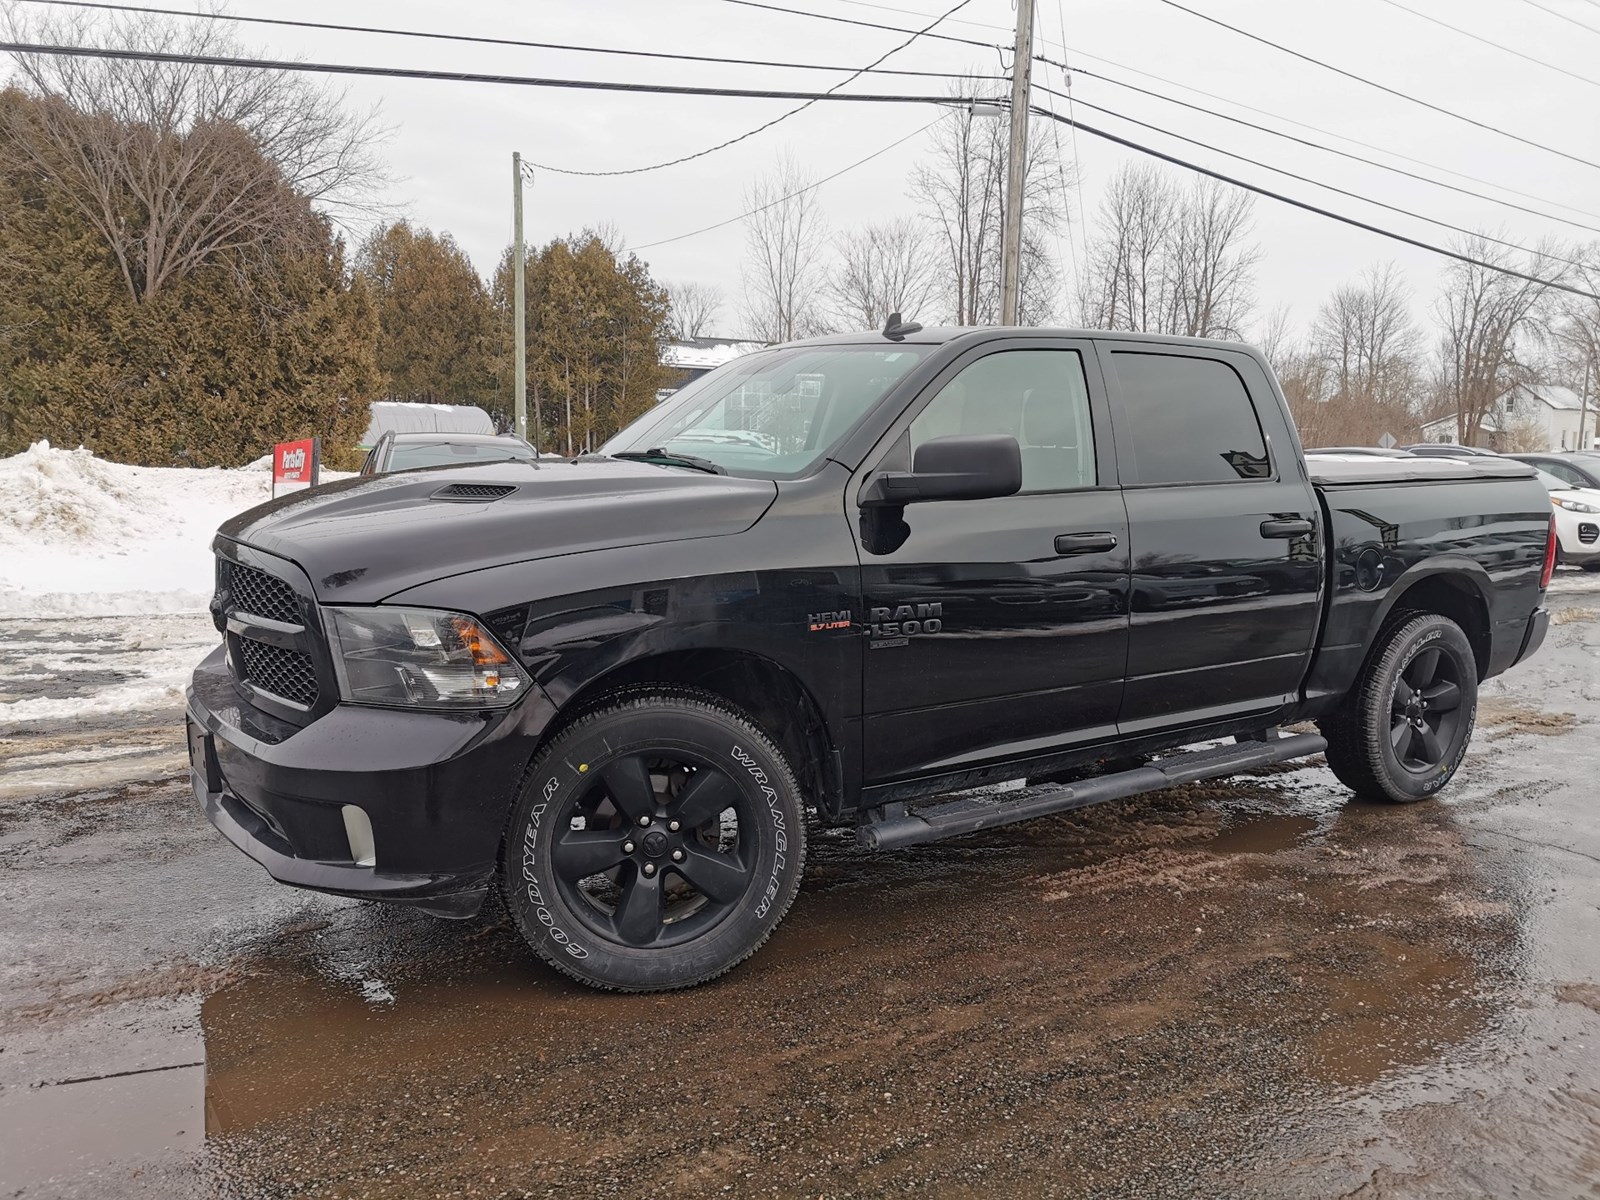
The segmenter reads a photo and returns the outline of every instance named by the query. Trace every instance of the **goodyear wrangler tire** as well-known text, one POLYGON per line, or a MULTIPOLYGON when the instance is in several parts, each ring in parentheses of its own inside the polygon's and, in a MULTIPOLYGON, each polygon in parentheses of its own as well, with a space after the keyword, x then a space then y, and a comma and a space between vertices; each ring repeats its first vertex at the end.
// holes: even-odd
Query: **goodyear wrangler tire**
POLYGON ((1360 796, 1400 803, 1417 802, 1436 793, 1453 777, 1467 750, 1475 720, 1478 687, 1477 662, 1465 634, 1452 620, 1436 614, 1420 614, 1401 619, 1384 632, 1344 709, 1320 724, 1328 743, 1326 758, 1336 777, 1360 796))
POLYGON ((537 955, 563 972, 595 987, 638 992, 688 987, 725 973, 759 948, 786 913, 797 891, 804 864, 805 824, 801 793, 782 750, 747 717, 709 694, 667 689, 631 693, 580 718, 554 738, 531 767, 502 849, 501 883, 512 918, 537 955))

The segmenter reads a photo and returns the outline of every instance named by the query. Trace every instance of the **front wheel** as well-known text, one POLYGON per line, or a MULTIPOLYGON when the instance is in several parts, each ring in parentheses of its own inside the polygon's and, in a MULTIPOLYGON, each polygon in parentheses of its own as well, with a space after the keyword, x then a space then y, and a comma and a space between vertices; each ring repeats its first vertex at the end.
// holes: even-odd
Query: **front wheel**
POLYGON ((804 864, 805 826, 801 793, 782 751, 749 719, 710 694, 665 689, 631 694, 584 716, 556 736, 537 758, 511 820, 502 853, 501 882, 512 917, 528 943, 545 961, 591 986, 635 992, 687 987, 721 975, 753 953, 770 935, 795 898, 804 864))
POLYGON ((1474 727, 1478 682, 1476 658, 1464 633, 1452 620, 1436 614, 1419 614, 1394 625, 1382 637, 1343 709, 1320 723, 1329 744, 1325 757, 1336 776, 1360 796, 1402 803, 1416 802, 1434 794, 1452 778, 1463 758, 1474 727))

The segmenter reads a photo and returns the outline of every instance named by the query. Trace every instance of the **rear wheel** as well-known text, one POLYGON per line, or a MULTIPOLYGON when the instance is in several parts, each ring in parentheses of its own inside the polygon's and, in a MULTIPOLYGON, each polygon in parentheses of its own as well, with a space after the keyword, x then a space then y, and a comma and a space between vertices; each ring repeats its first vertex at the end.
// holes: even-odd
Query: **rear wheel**
POLYGON ((1419 614, 1395 623, 1384 633, 1344 709, 1320 723, 1329 743, 1326 758, 1335 775, 1360 796, 1405 803, 1421 800, 1437 792, 1453 776, 1466 752, 1475 720, 1478 681, 1476 660, 1465 634, 1452 620, 1436 614, 1419 614))
POLYGON ((532 948, 551 965, 593 986, 647 992, 689 986, 722 974, 757 950, 783 917, 797 892, 804 861, 805 827, 800 790, 781 751, 753 722, 715 697, 686 690, 634 692, 574 722, 540 753, 512 818, 502 854, 501 881, 513 919, 532 948))

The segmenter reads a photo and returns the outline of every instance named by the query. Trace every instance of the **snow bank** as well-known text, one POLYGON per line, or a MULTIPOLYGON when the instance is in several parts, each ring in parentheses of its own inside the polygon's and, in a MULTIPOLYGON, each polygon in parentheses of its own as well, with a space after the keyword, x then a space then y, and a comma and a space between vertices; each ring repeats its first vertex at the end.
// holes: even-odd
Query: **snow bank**
POLYGON ((21 454, 0 459, 0 617, 120 616, 203 611, 212 592, 213 568, 210 544, 216 528, 228 517, 271 498, 270 470, 266 466, 235 469, 141 468, 106 461, 83 449, 65 451, 40 441, 21 454))

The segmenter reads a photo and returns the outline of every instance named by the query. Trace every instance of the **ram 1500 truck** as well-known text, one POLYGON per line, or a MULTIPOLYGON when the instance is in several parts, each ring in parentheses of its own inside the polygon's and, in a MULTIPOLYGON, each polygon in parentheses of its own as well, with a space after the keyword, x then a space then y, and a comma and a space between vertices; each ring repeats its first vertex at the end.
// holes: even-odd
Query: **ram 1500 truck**
POLYGON ((469 917, 497 887, 528 944, 546 961, 588 984, 631 991, 682 987, 725 973, 761 945, 789 908, 801 880, 809 820, 854 826, 864 845, 886 850, 1319 753, 1355 793, 1404 803, 1431 797, 1459 768, 1473 728, 1478 685, 1536 651, 1548 625, 1541 601, 1553 567, 1552 505, 1529 467, 1506 459, 1306 459, 1267 362, 1243 344, 1041 328, 929 329, 894 322, 883 332, 806 341, 755 352, 692 382, 591 454, 353 478, 267 503, 227 522, 216 537, 215 619, 224 641, 195 671, 187 700, 194 791, 217 829, 283 883, 469 917))

